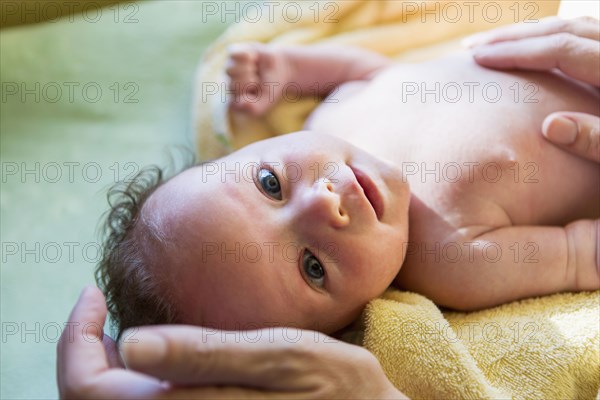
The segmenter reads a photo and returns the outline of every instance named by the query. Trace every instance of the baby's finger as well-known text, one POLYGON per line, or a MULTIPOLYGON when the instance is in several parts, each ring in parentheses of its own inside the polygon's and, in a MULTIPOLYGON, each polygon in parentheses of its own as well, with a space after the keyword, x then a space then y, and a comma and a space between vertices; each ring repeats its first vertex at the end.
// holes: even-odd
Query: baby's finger
POLYGON ((88 381, 109 367, 102 340, 103 336, 102 330, 106 317, 107 311, 104 297, 98 288, 87 286, 83 291, 69 318, 68 322, 61 336, 57 350, 57 376, 59 388, 71 388, 78 387, 83 381, 88 381))
POLYGON ((244 79, 248 79, 252 77, 257 77, 257 70, 256 65, 244 64, 231 63, 231 64, 226 65, 225 71, 232 79, 239 80, 244 79))
POLYGON ((283 329, 267 329, 252 331, 222 331, 199 327, 162 327, 142 328, 121 345, 124 360, 128 368, 182 385, 226 385, 254 387, 270 391, 299 391, 305 388, 307 376, 319 364, 313 348, 322 349, 318 357, 325 358, 325 353, 335 347, 336 343, 316 343, 312 340, 314 332, 300 331, 286 334, 300 339, 291 341, 282 333, 283 329))
POLYGON ((493 68, 508 69, 549 70, 557 68, 570 77, 600 87, 600 47, 597 41, 572 35, 567 33, 560 33, 544 37, 536 37, 513 41, 505 42, 477 47, 474 51, 474 59, 481 65, 493 68))
POLYGON ((582 113, 568 112, 560 112, 552 114, 545 119, 542 130, 544 136, 552 142, 581 157, 600 163, 600 118, 596 116, 582 113))
POLYGON ((258 53, 256 49, 257 43, 235 43, 227 46, 227 52, 230 58, 236 62, 245 63, 255 63, 258 58, 258 53))
POLYGON ((463 46, 471 47, 507 41, 512 41, 532 37, 546 36, 558 33, 569 33, 573 35, 593 40, 600 41, 600 29, 598 20, 591 17, 581 17, 567 20, 556 17, 549 17, 535 22, 525 22, 518 24, 509 25, 488 31, 479 33, 468 37, 463 40, 463 46))

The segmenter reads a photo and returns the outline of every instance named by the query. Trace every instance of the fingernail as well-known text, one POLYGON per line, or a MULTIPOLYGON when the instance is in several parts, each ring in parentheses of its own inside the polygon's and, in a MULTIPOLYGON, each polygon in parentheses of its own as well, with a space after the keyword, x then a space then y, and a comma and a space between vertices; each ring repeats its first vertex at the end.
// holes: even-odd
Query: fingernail
POLYGON ((474 57, 478 58, 482 58, 487 56, 491 54, 494 51, 493 46, 489 45, 480 45, 482 46, 478 46, 473 49, 473 53, 474 57))
POLYGON ((131 329, 123 332, 119 345, 119 349, 122 358, 127 367, 149 367, 157 365, 163 361, 167 353, 167 343, 163 337, 154 333, 143 331, 135 331, 135 329, 131 329))
POLYGON ((575 141, 577 134, 578 129, 577 124, 573 121, 567 118, 561 117, 555 117, 550 123, 547 129, 543 132, 546 137, 550 140, 556 143, 561 144, 571 144, 575 141))

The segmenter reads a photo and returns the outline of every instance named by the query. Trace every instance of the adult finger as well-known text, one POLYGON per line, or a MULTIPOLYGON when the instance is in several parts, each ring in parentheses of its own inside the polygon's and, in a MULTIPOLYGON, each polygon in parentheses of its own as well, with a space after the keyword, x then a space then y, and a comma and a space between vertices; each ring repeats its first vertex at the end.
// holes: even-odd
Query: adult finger
POLYGON ((264 389, 271 391, 301 391, 310 386, 310 380, 318 366, 340 366, 343 360, 344 365, 358 361, 367 352, 363 348, 342 343, 317 332, 279 328, 273 328, 251 331, 219 331, 208 328, 196 327, 172 326, 143 328, 128 336, 129 339, 121 343, 121 349, 127 367, 162 379, 181 384, 240 385, 264 389))
POLYGON ((407 398, 390 383, 377 359, 364 348, 341 342, 317 332, 285 328, 273 328, 251 331, 221 331, 197 327, 162 327, 143 328, 129 336, 129 341, 122 344, 125 361, 129 368, 182 385, 218 385, 241 386, 262 391, 272 397, 285 399, 300 398, 407 398))
POLYGON ((106 317, 107 312, 104 297, 98 288, 91 286, 87 286, 83 290, 71 314, 57 346, 57 376, 59 387, 78 387, 82 380, 94 377, 109 367, 102 340, 103 336, 102 330, 106 317))
POLYGON ((108 335, 104 333, 102 340, 108 362, 110 368, 125 368, 124 364, 121 358, 116 344, 114 340, 108 335))
POLYGON ((552 114, 545 119, 542 129, 543 135, 552 142, 581 157, 600 163, 600 117, 583 113, 567 112, 561 112, 552 114))
POLYGON ((156 397, 156 400, 183 400, 198 399, 221 400, 267 400, 271 399, 275 400, 305 400, 311 398, 319 398, 315 396, 309 396, 304 392, 284 392, 264 391, 250 388, 232 387, 189 387, 185 388, 175 387, 169 390, 156 397))
POLYGON ((274 335, 275 329, 237 332, 229 331, 220 331, 208 328, 174 327, 154 327, 125 332, 120 347, 127 367, 148 374, 181 384, 230 384, 247 385, 275 390, 282 387, 289 387, 288 382, 281 382, 283 370, 289 372, 299 365, 287 362, 287 366, 279 364, 276 360, 284 354, 291 355, 295 346, 287 342, 275 342, 274 335))
POLYGON ((516 41, 511 41, 477 47, 474 51, 474 58, 481 65, 494 68, 506 69, 550 70, 557 68, 570 77, 600 87, 600 47, 598 42, 593 40, 566 33, 560 33, 548 36, 528 38, 516 41))
POLYGON ((463 46, 471 47, 507 41, 513 41, 533 37, 547 36, 558 33, 569 33, 581 37, 593 40, 600 41, 600 29, 598 20, 591 17, 581 17, 566 20, 556 17, 549 17, 538 21, 525 22, 518 24, 508 25, 488 31, 479 33, 468 37, 463 40, 463 46))

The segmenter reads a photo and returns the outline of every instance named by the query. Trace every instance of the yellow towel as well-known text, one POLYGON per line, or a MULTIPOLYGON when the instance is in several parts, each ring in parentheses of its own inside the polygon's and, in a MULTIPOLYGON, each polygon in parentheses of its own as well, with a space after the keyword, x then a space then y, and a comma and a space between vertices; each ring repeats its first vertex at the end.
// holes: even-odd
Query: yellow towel
POLYGON ((546 399, 593 399, 598 393, 600 386, 600 291, 571 294, 560 294, 512 303, 491 309, 472 313, 441 312, 431 301, 420 295, 390 289, 380 298, 371 301, 363 314, 364 332, 363 345, 376 355, 391 382, 411 398, 546 399))
MULTIPOLYGON (((562 294, 519 302, 476 313, 442 313, 433 303, 419 295, 390 290, 382 297, 371 302, 363 314, 364 329, 358 332, 364 336, 364 345, 378 357, 392 382, 408 395, 417 398, 530 398, 553 399, 594 398, 600 385, 599 337, 600 293, 562 294)), ((280 103, 261 119, 229 112, 224 94, 227 82, 224 72, 227 46, 235 42, 252 41, 299 44, 323 42, 349 44, 377 51, 404 61, 416 61, 431 58, 457 49, 460 38, 472 33, 529 18, 537 19, 556 14, 560 2, 552 0, 471 1, 431 0, 407 1, 395 0, 343 1, 315 1, 290 2, 292 8, 301 7, 300 18, 294 20, 292 10, 283 19, 281 11, 287 2, 279 2, 272 21, 264 17, 254 23, 250 18, 230 27, 203 56, 196 75, 193 121, 200 156, 204 159, 217 157, 253 141, 300 129, 305 119, 316 105, 311 98, 294 103, 280 103), (467 14, 472 6, 474 20, 465 15, 453 22, 452 6, 467 14)))

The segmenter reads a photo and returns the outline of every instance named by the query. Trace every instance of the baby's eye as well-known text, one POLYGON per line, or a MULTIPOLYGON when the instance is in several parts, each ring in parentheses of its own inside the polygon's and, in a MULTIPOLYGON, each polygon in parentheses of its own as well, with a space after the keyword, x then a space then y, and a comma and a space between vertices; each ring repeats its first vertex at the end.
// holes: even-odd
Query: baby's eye
POLYGON ((304 270, 306 277, 310 282, 312 284, 320 288, 322 288, 324 284, 325 271, 320 262, 309 250, 305 250, 303 257, 302 266, 304 270))
POLYGON ((269 170, 262 167, 258 172, 258 181, 260 185, 267 195, 277 200, 282 200, 281 187, 279 181, 275 174, 269 170))

